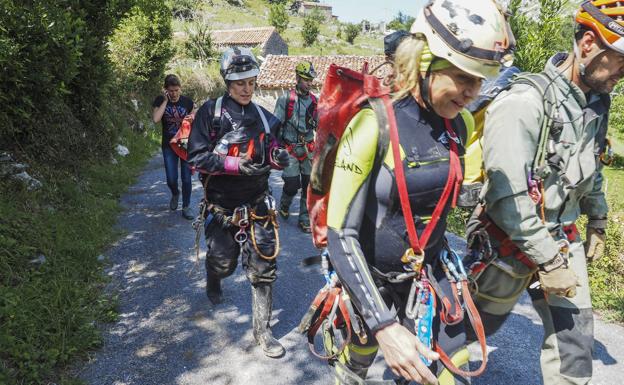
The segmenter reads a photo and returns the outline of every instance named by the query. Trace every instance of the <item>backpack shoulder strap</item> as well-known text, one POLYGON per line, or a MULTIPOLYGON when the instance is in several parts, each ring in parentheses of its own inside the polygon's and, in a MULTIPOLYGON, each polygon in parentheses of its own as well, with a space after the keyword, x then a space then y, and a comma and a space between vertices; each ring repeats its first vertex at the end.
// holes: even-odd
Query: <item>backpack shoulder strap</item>
POLYGON ((289 90, 289 95, 287 100, 286 117, 286 121, 290 120, 292 118, 294 111, 294 105, 297 97, 296 93, 294 89, 289 90))
POLYGON ((368 101, 371 107, 374 111, 378 122, 379 132, 377 143, 377 149, 373 165, 373 172, 378 173, 385 158, 388 150, 390 138, 389 133, 389 116, 383 101, 379 98, 369 98, 368 101))
POLYGON ((547 149, 548 139, 551 134, 551 130, 555 122, 559 120, 557 106, 557 100, 554 83, 550 76, 544 72, 538 73, 522 73, 516 76, 511 84, 526 84, 535 88, 543 96, 543 116, 540 128, 536 153, 533 160, 532 169, 533 176, 543 177, 545 171, 547 160, 547 149))
POLYGON ((262 121, 263 127, 264 125, 264 130, 266 134, 270 134, 270 127, 267 120, 266 116, 263 111, 257 104, 253 103, 259 114, 262 121))
POLYGON ((215 102, 215 107, 213 115, 212 123, 212 127, 213 131, 218 132, 220 129, 221 120, 222 112, 222 108, 223 96, 218 97, 215 102))

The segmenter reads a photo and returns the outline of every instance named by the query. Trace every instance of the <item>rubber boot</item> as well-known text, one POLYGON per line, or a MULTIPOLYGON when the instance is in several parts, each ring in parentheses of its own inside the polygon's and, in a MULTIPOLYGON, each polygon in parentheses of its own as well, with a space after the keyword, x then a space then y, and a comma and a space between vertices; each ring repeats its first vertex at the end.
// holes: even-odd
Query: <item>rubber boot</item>
POLYGON ((289 209, 293 200, 294 196, 295 195, 290 195, 286 194, 283 190, 278 211, 281 217, 285 219, 288 219, 289 215, 289 209))
POLYGON ((260 345, 266 356, 274 358, 282 356, 285 352, 284 348, 277 339, 274 338, 270 329, 270 322, 272 310, 272 284, 264 284, 252 285, 252 300, 253 322, 253 335, 257 344, 260 345))
POLYGON ((222 303, 222 298, 221 279, 214 274, 209 271, 207 273, 206 293, 209 300, 215 305, 222 303))

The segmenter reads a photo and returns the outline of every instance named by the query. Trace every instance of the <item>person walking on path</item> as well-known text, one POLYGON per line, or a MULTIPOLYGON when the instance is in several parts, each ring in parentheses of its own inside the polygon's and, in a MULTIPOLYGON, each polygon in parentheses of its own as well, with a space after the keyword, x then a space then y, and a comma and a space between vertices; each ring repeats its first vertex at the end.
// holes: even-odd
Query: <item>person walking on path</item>
POLYGON ((194 105, 193 101, 189 98, 181 94, 181 84, 179 79, 176 75, 170 74, 165 77, 164 84, 163 94, 156 97, 153 103, 153 119, 154 123, 162 122, 162 140, 161 145, 164 162, 167 184, 172 194, 169 205, 171 210, 177 210, 180 192, 178 188, 178 166, 180 171, 180 176, 182 187, 182 216, 189 220, 195 218, 190 207, 189 208, 192 189, 192 185, 191 170, 187 162, 179 157, 170 147, 169 142, 175 135, 179 129, 185 117, 193 112, 194 105))
POLYGON ((307 188, 310 180, 311 162, 314 146, 314 136, 318 121, 317 112, 317 98, 310 90, 316 73, 311 62, 303 61, 296 65, 295 69, 297 86, 277 99, 274 114, 282 123, 282 128, 279 135, 279 139, 285 146, 289 153, 289 165, 282 171, 282 177, 284 184, 279 207, 279 213, 284 219, 288 218, 291 204, 298 190, 301 189, 298 223, 303 232, 310 232, 310 222, 306 203, 307 195, 307 188))
POLYGON ((223 53, 220 64, 220 69, 228 91, 220 98, 207 100, 197 111, 189 139, 189 163, 199 171, 205 192, 202 211, 205 215, 206 259, 207 282, 206 292, 213 305, 222 302, 221 280, 233 274, 236 268, 239 254, 252 290, 253 336, 268 357, 279 357, 286 351, 271 332, 272 292, 277 270, 276 259, 279 249, 275 202, 269 191, 268 182, 271 168, 281 169, 288 164, 288 154, 285 149, 278 147, 275 137, 281 122, 269 112, 251 101, 255 88, 259 67, 254 55, 247 48, 232 48, 223 53))
MULTIPOLYGON (((420 383, 464 384, 467 376, 480 374, 485 367, 485 359, 480 369, 470 373, 458 368, 467 368, 469 357, 462 320, 464 304, 459 282, 467 282, 458 257, 448 246, 445 236, 448 215, 462 179, 464 145, 473 121, 465 106, 477 97, 482 79, 496 77, 502 63, 509 64, 514 40, 504 14, 494 1, 467 2, 458 0, 432 1, 422 10, 412 28, 412 34, 402 41, 395 54, 394 81, 395 90, 393 108, 398 131, 389 145, 373 109, 364 108, 350 121, 338 146, 327 211, 327 249, 331 264, 343 289, 347 291, 356 311, 350 322, 365 331, 352 328, 351 341, 340 353, 326 343, 326 352, 340 355, 335 363, 337 384, 363 384, 380 347, 387 364, 397 376, 420 383), (453 25, 458 38, 446 28, 453 25)), ((469 318, 479 318, 473 311, 469 318)))
POLYGON ((527 287, 534 307, 542 320, 545 333, 541 353, 541 366, 544 385, 589 384, 592 375, 593 319, 587 264, 600 258, 604 252, 608 209, 602 186, 603 179, 601 171, 603 166, 610 99, 609 94, 624 74, 624 9, 618 1, 602 1, 584 1, 576 13, 576 30, 573 52, 556 54, 549 59, 541 76, 545 84, 541 90, 525 82, 517 82, 497 96, 488 108, 483 139, 483 157, 487 180, 482 192, 483 202, 469 221, 468 233, 476 256, 483 259, 471 262, 475 302, 481 313, 487 334, 493 333, 502 325, 523 292, 527 287), (585 247, 575 225, 580 214, 588 217, 585 247), (553 94, 547 99, 546 92, 553 94))

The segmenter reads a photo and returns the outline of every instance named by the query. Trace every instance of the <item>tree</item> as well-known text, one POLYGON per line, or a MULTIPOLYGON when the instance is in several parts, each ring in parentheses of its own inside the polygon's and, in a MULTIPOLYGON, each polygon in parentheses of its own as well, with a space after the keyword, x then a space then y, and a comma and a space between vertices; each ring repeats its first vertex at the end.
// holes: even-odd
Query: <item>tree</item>
POLYGON ((510 24, 516 40, 516 49, 514 64, 524 71, 538 72, 542 70, 547 59, 558 51, 569 50, 573 37, 574 22, 569 10, 569 4, 567 0, 539 0, 539 9, 535 8, 537 12, 528 13, 523 10, 523 0, 511 0, 509 7, 511 14, 510 24))
POLYGON ((319 17, 316 13, 312 13, 304 18, 303 27, 301 32, 304 42, 304 46, 308 47, 312 45, 316 40, 320 31, 320 26, 319 28, 320 22, 319 17))
POLYGON ((348 23, 345 26, 345 39, 349 44, 353 44, 355 38, 359 35, 360 31, 360 27, 358 24, 348 23))
POLYGON ((205 19, 200 21, 195 21, 185 26, 185 29, 188 37, 184 45, 187 52, 190 57, 199 61, 200 65, 206 63, 208 59, 215 55, 212 42, 211 32, 205 19))
POLYGON ((395 30, 402 30, 409 31, 415 19, 414 17, 410 16, 399 11, 397 15, 393 20, 388 23, 387 28, 395 30))
POLYGON ((282 33, 288 26, 289 21, 289 17, 287 13, 286 8, 284 3, 277 3, 272 5, 271 4, 269 15, 269 23, 277 29, 278 33, 282 33))

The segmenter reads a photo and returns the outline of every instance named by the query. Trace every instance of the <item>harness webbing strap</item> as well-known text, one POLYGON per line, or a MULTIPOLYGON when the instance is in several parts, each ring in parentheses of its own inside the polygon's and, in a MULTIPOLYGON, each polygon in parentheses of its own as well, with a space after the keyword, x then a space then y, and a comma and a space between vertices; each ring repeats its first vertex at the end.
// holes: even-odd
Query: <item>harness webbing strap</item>
POLYGON ((464 301, 469 319, 477 337, 480 347, 483 359, 479 368, 473 371, 465 371, 456 367, 452 361, 439 345, 435 344, 435 351, 440 355, 440 360, 448 370, 458 375, 466 377, 473 377, 481 375, 485 370, 487 363, 487 348, 484 327, 478 311, 469 293, 468 281, 464 279, 461 282, 462 292, 468 294, 464 296, 464 301))
POLYGON ((307 336, 310 351, 317 357, 326 360, 332 359, 341 353, 350 342, 352 337, 352 327, 349 309, 343 297, 342 289, 339 285, 334 287, 324 288, 320 290, 313 302, 308 312, 302 321, 299 327, 300 331, 304 331, 307 326, 304 321, 310 322, 313 318, 314 321, 307 330, 307 336), (322 355, 315 351, 314 344, 314 338, 323 324, 326 319, 337 327, 343 320, 345 325, 346 335, 342 344, 333 352, 327 355, 322 355), (313 313, 310 318, 307 317, 308 313, 313 313), (318 313, 318 317, 313 316, 318 313), (318 308, 321 309, 319 314, 318 308))
POLYGON ((444 119, 446 129, 449 136, 450 154, 450 163, 448 176, 444 189, 440 198, 434 209, 431 219, 425 228, 419 240, 416 230, 408 195, 407 186, 400 153, 399 136, 393 109, 389 97, 382 97, 388 114, 390 130, 390 136, 394 160, 394 167, 397 186, 403 214, 407 229, 410 246, 416 254, 422 255, 432 233, 439 221, 445 207, 452 195, 452 207, 454 207, 461 182, 463 178, 458 151, 458 146, 455 140, 457 137, 452 128, 450 120, 444 119))

